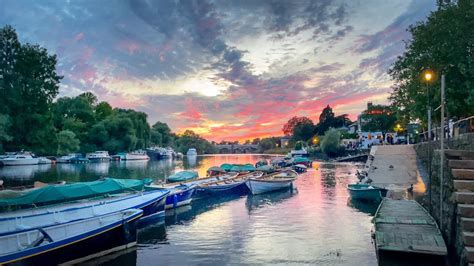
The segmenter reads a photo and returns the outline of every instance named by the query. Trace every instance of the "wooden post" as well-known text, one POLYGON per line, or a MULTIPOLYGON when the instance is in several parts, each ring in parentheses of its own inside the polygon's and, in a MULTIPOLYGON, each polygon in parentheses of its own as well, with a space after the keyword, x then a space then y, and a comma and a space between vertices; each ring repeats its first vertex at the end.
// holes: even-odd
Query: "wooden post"
POLYGON ((441 151, 440 158, 440 204, 440 229, 442 232, 443 224, 442 220, 443 214, 443 193, 444 159, 444 137, 445 129, 444 131, 445 123, 444 113, 445 111, 445 77, 444 73, 441 77, 441 124, 440 145, 440 153, 441 151))

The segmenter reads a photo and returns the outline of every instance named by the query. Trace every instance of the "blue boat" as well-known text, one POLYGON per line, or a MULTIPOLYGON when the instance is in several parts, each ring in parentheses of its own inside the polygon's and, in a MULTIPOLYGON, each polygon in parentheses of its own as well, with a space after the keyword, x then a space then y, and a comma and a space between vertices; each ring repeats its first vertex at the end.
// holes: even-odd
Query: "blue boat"
POLYGON ((166 198, 165 210, 166 209, 171 209, 190 204, 192 200, 193 193, 195 192, 196 185, 191 185, 181 184, 174 187, 170 187, 166 188, 170 191, 170 193, 166 198))
POLYGON ((156 190, 130 194, 120 194, 110 197, 63 204, 16 211, 12 212, 0 213, 0 236, 38 228, 44 228, 49 226, 61 224, 108 214, 129 209, 143 209, 143 215, 140 219, 139 226, 140 227, 153 222, 158 218, 164 217, 165 198, 170 192, 164 189, 156 189, 156 190))
POLYGON ((243 195, 248 193, 248 189, 246 185, 246 181, 250 178, 259 178, 263 176, 263 172, 254 172, 249 174, 243 175, 239 175, 229 178, 212 182, 203 183, 198 185, 196 189, 196 193, 197 197, 202 198, 208 196, 214 196, 229 195, 233 194, 238 195, 243 195))
POLYGON ((137 240, 137 231, 136 224, 143 212, 142 210, 133 209, 125 211, 113 213, 88 219, 61 224, 43 228, 34 229, 18 233, 0 236, 0 264, 43 265, 55 265, 65 263, 76 264, 86 260, 99 256, 103 256, 109 253, 128 248, 135 245, 137 240))
POLYGON ((355 200, 368 201, 377 202, 381 201, 383 197, 385 197, 388 191, 387 189, 367 184, 349 184, 347 187, 348 190, 352 199, 355 200))

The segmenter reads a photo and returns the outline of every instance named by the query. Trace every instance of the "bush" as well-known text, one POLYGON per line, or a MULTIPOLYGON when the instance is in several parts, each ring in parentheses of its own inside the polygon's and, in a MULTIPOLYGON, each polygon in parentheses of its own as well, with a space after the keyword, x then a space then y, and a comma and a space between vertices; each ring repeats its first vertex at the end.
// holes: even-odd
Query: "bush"
POLYGON ((340 137, 341 135, 339 131, 335 129, 331 128, 327 130, 321 142, 321 149, 326 155, 330 157, 334 157, 342 155, 345 151, 344 147, 340 147, 340 137))

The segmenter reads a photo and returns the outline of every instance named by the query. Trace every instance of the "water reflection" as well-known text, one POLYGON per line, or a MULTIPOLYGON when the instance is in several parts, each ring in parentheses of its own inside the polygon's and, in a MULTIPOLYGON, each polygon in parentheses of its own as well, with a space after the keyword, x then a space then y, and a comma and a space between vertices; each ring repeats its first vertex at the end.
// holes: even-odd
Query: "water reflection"
POLYGON ((247 198, 246 202, 246 206, 249 212, 249 213, 253 210, 267 206, 271 205, 275 205, 284 200, 291 197, 297 193, 297 189, 289 188, 284 190, 261 194, 259 195, 249 195, 247 198))
POLYGON ((349 197, 347 201, 347 206, 354 208, 363 213, 364 213, 374 216, 378 208, 379 204, 380 203, 370 202, 366 202, 355 200, 353 200, 349 197))

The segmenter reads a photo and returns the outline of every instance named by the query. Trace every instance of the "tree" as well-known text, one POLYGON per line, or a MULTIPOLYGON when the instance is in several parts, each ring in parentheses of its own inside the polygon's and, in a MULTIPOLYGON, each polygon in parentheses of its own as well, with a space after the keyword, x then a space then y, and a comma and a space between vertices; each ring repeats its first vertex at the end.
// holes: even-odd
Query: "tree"
POLYGON ((95 108, 95 117, 97 121, 99 121, 103 120, 107 117, 113 114, 113 109, 108 102, 100 102, 95 108))
POLYGON ((10 115, 11 123, 9 134, 14 138, 5 144, 7 149, 32 149, 39 153, 53 153, 56 139, 50 107, 53 100, 58 95, 59 82, 62 77, 56 74, 56 66, 57 60, 55 55, 49 55, 45 49, 37 45, 19 43, 15 30, 8 25, 0 29, 0 54, 2 55, 0 63, 0 92, 8 97, 0 97, 1 114, 10 115))
POLYGON ((377 105, 371 105, 368 109, 363 112, 361 117, 363 121, 365 121, 362 125, 362 131, 380 131, 384 133, 389 131, 393 131, 393 129, 397 120, 396 115, 392 110, 391 106, 377 105))
POLYGON ((8 132, 10 125, 11 125, 10 118, 8 115, 4 115, 0 114, 0 151, 3 151, 3 143, 7 142, 12 140, 12 136, 9 135, 8 132))
POLYGON ((275 147, 275 146, 274 142, 269 138, 265 138, 261 140, 259 144, 259 147, 262 152, 271 149, 275 147))
POLYGON ((314 133, 314 125, 311 119, 310 119, 306 117, 296 117, 291 118, 284 126, 282 130, 283 130, 284 134, 288 136, 292 136, 293 141, 305 140, 305 141, 310 138, 314 133))
POLYGON ((76 137, 74 133, 74 132, 68 130, 64 130, 59 132, 57 136, 58 142, 57 154, 60 155, 64 155, 72 152, 76 152, 79 148, 80 144, 80 142, 76 137))
MULTIPOLYGON (((426 108, 429 96, 431 101, 431 107, 440 106, 440 74, 446 74, 446 87, 447 111, 450 117, 462 118, 474 115, 474 51, 472 43, 472 36, 474 36, 474 0, 460 0, 458 1, 440 1, 438 10, 430 14, 426 21, 410 26, 408 30, 412 36, 411 40, 407 43, 405 52, 397 60, 388 72, 396 83, 390 97, 392 105, 396 107, 402 121, 407 122, 411 120, 420 119, 426 125, 426 108), (435 78, 432 84, 427 84, 421 80, 421 74, 424 69, 432 69, 435 73, 435 78), (431 90, 428 97, 428 86, 431 90)), ((434 121, 439 121, 439 115, 433 115, 434 121)))
POLYGON ((158 132, 161 136, 161 141, 159 145, 166 146, 168 146, 172 144, 171 130, 167 124, 159 121, 152 126, 151 130, 153 135, 157 136, 156 132, 157 134, 158 132))
POLYGON ((330 157, 336 156, 341 153, 340 152, 340 132, 337 130, 332 128, 328 130, 327 130, 322 140, 320 145, 322 150, 326 155, 330 157))

